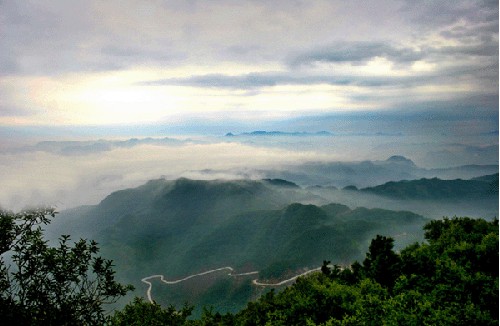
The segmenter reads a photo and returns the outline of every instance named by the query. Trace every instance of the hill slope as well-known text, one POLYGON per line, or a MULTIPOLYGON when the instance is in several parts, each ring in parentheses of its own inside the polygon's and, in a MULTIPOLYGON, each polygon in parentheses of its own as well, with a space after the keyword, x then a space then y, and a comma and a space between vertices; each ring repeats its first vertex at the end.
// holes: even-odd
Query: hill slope
MULTIPOLYGON (((145 295, 146 285, 140 282, 143 277, 162 273, 169 279, 178 279, 197 273, 230 265, 239 272, 259 271, 261 279, 279 280, 305 268, 316 268, 327 257, 339 263, 345 263, 362 257, 363 251, 370 239, 379 233, 402 237, 402 244, 422 239, 421 226, 426 222, 423 217, 412 213, 375 209, 358 208, 354 209, 338 204, 318 206, 306 203, 317 198, 296 186, 283 180, 269 180, 207 181, 180 179, 175 181, 157 180, 151 181, 140 187, 116 192, 110 195, 98 205, 65 212, 54 221, 53 233, 75 233, 71 230, 80 230, 78 236, 96 239, 102 248, 103 255, 114 260, 118 277, 124 282, 133 284, 136 288, 135 295, 145 295)), ((215 304, 228 310, 236 311, 256 294, 249 278, 237 281, 219 277, 203 280, 204 286, 184 284, 173 293, 167 288, 154 287, 155 301, 181 304, 187 300, 200 306, 204 304, 215 304)))
POLYGON ((436 178, 394 182, 389 182, 378 186, 365 188, 360 191, 401 199, 427 199, 438 200, 443 199, 466 200, 473 199, 490 198, 494 196, 498 196, 498 173, 496 174, 478 177, 468 180, 457 179, 453 180, 443 180, 436 178))

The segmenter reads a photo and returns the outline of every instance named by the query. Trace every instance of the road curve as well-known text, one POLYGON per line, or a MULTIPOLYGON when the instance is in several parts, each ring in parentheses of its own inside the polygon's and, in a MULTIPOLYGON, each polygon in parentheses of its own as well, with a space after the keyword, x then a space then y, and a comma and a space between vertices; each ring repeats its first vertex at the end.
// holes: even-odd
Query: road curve
POLYGON ((205 275, 224 270, 229 270, 228 275, 234 277, 240 276, 244 276, 257 274, 260 272, 256 271, 234 274, 234 269, 231 267, 222 267, 219 268, 203 272, 196 274, 190 275, 184 278, 172 281, 165 280, 164 275, 159 274, 146 277, 140 280, 144 283, 148 285, 148 288, 146 292, 146 295, 149 301, 153 304, 153 300, 151 294, 152 288, 152 284, 149 280, 156 278, 160 278, 160 281, 164 283, 169 285, 176 284, 183 282, 192 278, 205 275))
MULTIPOLYGON (((196 274, 190 275, 184 278, 176 280, 171 281, 165 280, 164 275, 160 274, 152 275, 141 279, 141 281, 149 286, 146 292, 147 299, 152 303, 154 302, 151 295, 152 287, 151 279, 158 278, 160 279, 160 281, 168 285, 177 284, 188 280, 192 278, 209 274, 220 271, 227 270, 229 271, 228 276, 234 277, 241 276, 245 276, 258 274, 260 272, 255 271, 243 273, 239 273, 235 274, 233 268, 228 266, 229 267, 223 267, 206 271, 196 274)), ((264 283, 260 282, 256 279, 252 280, 252 284, 256 286, 280 286, 291 282, 297 279, 298 277, 306 275, 313 272, 321 270, 321 267, 319 267, 302 273, 285 280, 275 283, 264 283)))
POLYGON ((258 279, 253 280, 252 283, 257 286, 278 286, 286 284, 291 282, 295 280, 299 277, 304 276, 308 274, 313 272, 320 271, 321 269, 321 267, 313 269, 312 269, 288 279, 281 281, 277 283, 264 283, 258 282, 258 279))

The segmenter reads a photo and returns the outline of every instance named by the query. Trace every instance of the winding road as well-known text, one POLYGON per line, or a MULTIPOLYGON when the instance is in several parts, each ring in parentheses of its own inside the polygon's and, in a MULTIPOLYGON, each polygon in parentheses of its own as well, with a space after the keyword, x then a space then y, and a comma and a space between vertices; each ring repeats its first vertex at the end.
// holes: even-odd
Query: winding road
MULTIPOLYGON (((161 282, 170 285, 177 284, 188 280, 192 278, 209 274, 225 270, 229 270, 228 276, 234 277, 241 276, 245 276, 258 274, 260 272, 255 271, 243 273, 239 273, 235 274, 233 268, 228 266, 229 267, 223 267, 206 271, 196 274, 190 275, 184 278, 176 280, 171 281, 165 280, 164 275, 161 274, 153 275, 141 279, 142 282, 148 285, 148 288, 146 292, 147 299, 152 303, 154 302, 151 295, 152 287, 151 279, 159 278, 161 282)), ((285 280, 281 281, 277 283, 263 283, 258 281, 258 279, 254 279, 252 282, 253 285, 258 286, 279 286, 284 285, 293 281, 297 279, 298 277, 306 275, 313 272, 321 270, 320 267, 302 273, 285 280)))
POLYGON ((312 269, 292 277, 292 278, 287 279, 277 283, 264 283, 258 282, 258 279, 253 280, 252 283, 257 286, 278 286, 286 284, 291 282, 295 280, 299 277, 304 276, 308 274, 313 272, 320 271, 321 269, 321 267, 313 269, 312 269))

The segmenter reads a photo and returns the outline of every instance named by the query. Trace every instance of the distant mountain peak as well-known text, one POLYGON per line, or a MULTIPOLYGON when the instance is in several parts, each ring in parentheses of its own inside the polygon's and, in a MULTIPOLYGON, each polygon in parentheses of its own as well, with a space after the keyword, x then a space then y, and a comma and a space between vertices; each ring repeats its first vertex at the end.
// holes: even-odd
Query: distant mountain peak
POLYGON ((415 163, 411 160, 403 156, 399 155, 394 155, 390 157, 385 161, 389 162, 406 163, 411 164, 409 165, 415 166, 415 163))
POLYGON ((312 132, 293 132, 277 131, 273 131, 255 130, 257 131, 247 132, 236 134, 230 132, 225 135, 226 137, 241 136, 332 136, 334 135, 330 132, 326 131, 312 132))
POLYGON ((282 179, 263 179, 263 181, 272 185, 284 187, 295 188, 300 188, 298 185, 292 182, 282 179))

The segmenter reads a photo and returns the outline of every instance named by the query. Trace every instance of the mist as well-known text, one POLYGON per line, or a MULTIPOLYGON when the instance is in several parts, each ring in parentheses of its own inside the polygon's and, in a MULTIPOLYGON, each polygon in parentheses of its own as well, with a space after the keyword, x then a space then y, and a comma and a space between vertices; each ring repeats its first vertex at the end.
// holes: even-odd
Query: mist
MULTIPOLYGON (((12 141, 8 149, 0 153, 2 189, 0 193, 0 204, 3 208, 17 210, 30 206, 49 205, 61 210, 82 205, 97 204, 113 191, 138 186, 152 179, 176 179, 182 177, 197 179, 260 179, 268 177, 280 177, 295 182, 304 187, 320 184, 341 187, 351 184, 358 186, 372 186, 403 177, 390 172, 380 177, 369 177, 358 168, 354 174, 341 174, 338 166, 359 166, 362 161, 383 162, 393 155, 401 155, 414 162, 417 167, 427 170, 428 174, 414 175, 422 177, 442 176, 436 171, 428 170, 434 168, 443 168, 474 164, 485 165, 498 165, 498 143, 496 135, 478 135, 458 143, 457 138, 371 134, 366 135, 286 136, 190 136, 129 138, 116 136, 105 139, 80 139, 69 141, 60 136, 60 140, 41 141, 21 144, 12 141), (331 169, 335 175, 327 175, 321 171, 331 169)), ((458 173, 452 176, 467 178, 472 176, 458 173)), ((378 171, 373 169, 372 175, 378 171)))

